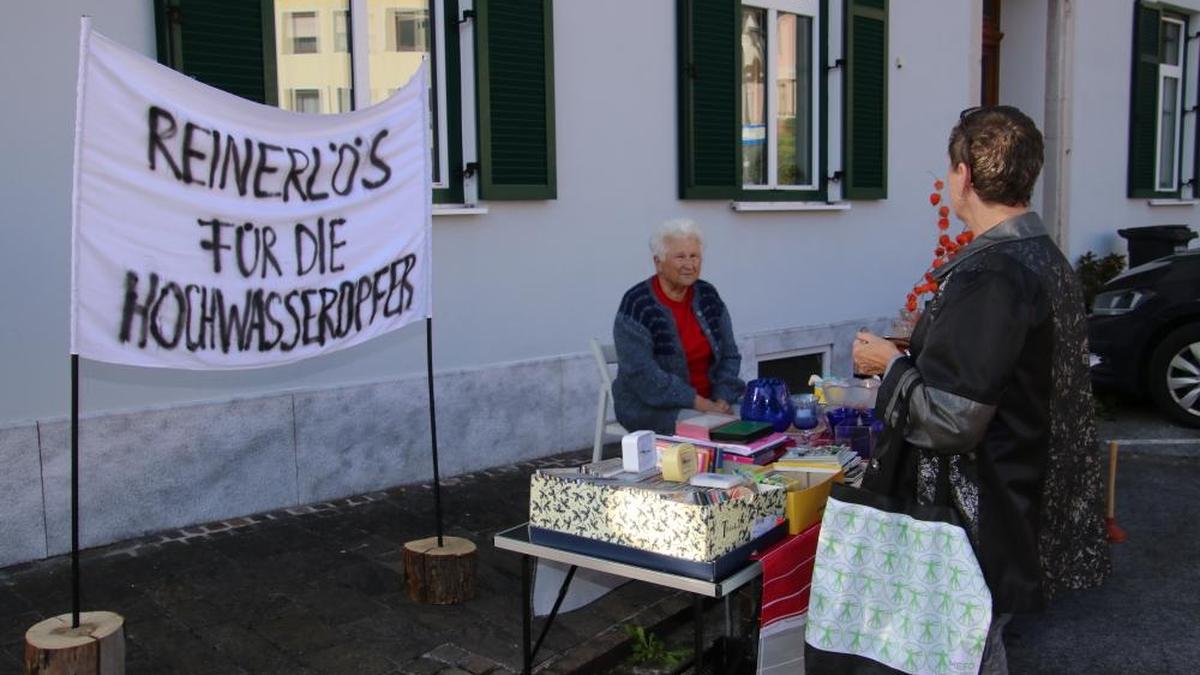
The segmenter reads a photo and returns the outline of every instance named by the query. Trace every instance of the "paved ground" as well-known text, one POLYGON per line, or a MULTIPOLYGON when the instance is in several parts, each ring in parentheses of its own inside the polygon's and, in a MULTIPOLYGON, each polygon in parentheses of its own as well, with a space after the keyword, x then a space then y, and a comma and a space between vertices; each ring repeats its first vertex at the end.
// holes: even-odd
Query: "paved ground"
MULTIPOLYGON (((405 597, 398 572, 403 542, 432 534, 432 497, 428 486, 411 486, 358 498, 167 533, 84 552, 84 607, 120 612, 127 620, 128 673, 386 673, 499 674, 519 670, 518 558, 490 547, 491 534, 525 519, 528 473, 537 465, 579 463, 587 454, 581 452, 450 480, 443 491, 448 534, 470 538, 479 545, 478 598, 457 608, 416 605, 405 597)), ((1130 403, 1113 422, 1101 423, 1101 438, 1177 438, 1183 445, 1126 444, 1122 450, 1118 487, 1118 517, 1130 540, 1114 549, 1115 575, 1104 588, 1065 596, 1044 616, 1018 618, 1009 632, 1012 673, 1190 673, 1200 671, 1200 488, 1200 433, 1169 426, 1148 410, 1130 403)), ((540 668, 546 674, 573 672, 620 643, 622 623, 656 624, 686 606, 679 596, 631 583, 586 609, 563 616, 548 636, 540 668)), ((0 673, 19 672, 23 631, 41 619, 70 610, 68 558, 61 557, 0 569, 0 673)))
MULTIPOLYGON (((402 543, 433 534, 432 493, 428 486, 412 486, 344 501, 207 525, 88 551, 83 556, 84 609, 106 609, 126 616, 127 673, 420 673, 509 673, 520 669, 519 558, 490 547, 492 533, 527 519, 528 475, 536 466, 574 464, 584 461, 585 453, 576 453, 449 480, 443 490, 448 535, 467 537, 479 544, 478 598, 457 608, 420 605, 408 600, 401 585, 402 543)), ((0 569, 0 673, 19 672, 24 630, 43 618, 70 610, 68 556, 0 569)), ((608 647, 617 627, 626 620, 656 621, 667 611, 661 603, 674 597, 649 587, 630 584, 593 605, 596 610, 565 615, 542 647, 543 669, 555 664, 569 669, 608 647)))

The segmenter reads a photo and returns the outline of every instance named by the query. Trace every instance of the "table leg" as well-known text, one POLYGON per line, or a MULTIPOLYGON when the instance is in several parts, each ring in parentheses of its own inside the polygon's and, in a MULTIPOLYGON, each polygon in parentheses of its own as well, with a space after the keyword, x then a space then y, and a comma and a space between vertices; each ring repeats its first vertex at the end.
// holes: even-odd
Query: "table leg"
POLYGON ((694 671, 698 675, 702 672, 704 649, 704 632, 703 619, 704 617, 703 596, 694 594, 694 671))
POLYGON ((549 615, 547 617, 542 631, 532 649, 531 656, 531 661, 536 655, 539 650, 559 611, 577 568, 573 564, 569 569, 568 573, 560 587, 556 600, 549 615))
POLYGON ((522 555, 522 582, 521 609, 523 628, 522 654, 523 658, 523 675, 532 675, 532 656, 531 649, 532 627, 532 596, 531 571, 533 560, 529 555, 522 555))

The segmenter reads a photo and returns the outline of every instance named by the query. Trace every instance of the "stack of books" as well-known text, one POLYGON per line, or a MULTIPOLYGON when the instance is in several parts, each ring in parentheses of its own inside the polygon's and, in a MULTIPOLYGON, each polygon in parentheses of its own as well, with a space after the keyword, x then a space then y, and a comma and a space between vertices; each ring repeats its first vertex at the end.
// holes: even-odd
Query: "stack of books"
POLYGON ((623 467, 622 457, 615 457, 585 464, 576 469, 569 470, 583 476, 605 479, 611 479, 628 482, 641 482, 659 475, 662 471, 656 466, 640 473, 626 472, 623 467))
POLYGON ((843 472, 846 482, 856 486, 867 466, 859 455, 847 446, 832 445, 819 447, 792 447, 775 462, 775 469, 781 471, 827 471, 831 473, 843 472))
POLYGON ((711 440, 711 430, 739 420, 735 416, 716 413, 710 413, 677 421, 675 429, 675 435, 698 440, 711 440))
POLYGON ((770 464, 783 455, 791 439, 785 434, 774 432, 769 424, 740 421, 730 416, 711 414, 680 421, 676 427, 676 436, 657 436, 656 444, 660 449, 673 443, 690 442, 698 449, 699 472, 720 470, 726 463, 763 465, 770 464))

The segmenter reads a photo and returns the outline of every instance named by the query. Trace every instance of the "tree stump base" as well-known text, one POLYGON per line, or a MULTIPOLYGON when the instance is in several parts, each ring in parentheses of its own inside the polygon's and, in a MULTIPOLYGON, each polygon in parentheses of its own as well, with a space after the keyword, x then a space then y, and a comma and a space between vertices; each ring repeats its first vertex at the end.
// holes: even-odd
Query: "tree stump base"
POLYGON ((473 598, 475 593, 476 545, 464 538, 443 536, 443 545, 439 548, 437 537, 432 537, 411 541, 404 544, 404 565, 406 590, 409 598, 416 602, 431 604, 456 604, 473 598))
POLYGON ((69 612, 38 623, 27 630, 25 637, 24 674, 29 675, 123 675, 125 671, 125 648, 122 617, 112 611, 81 612, 79 627, 72 627, 73 617, 69 612))

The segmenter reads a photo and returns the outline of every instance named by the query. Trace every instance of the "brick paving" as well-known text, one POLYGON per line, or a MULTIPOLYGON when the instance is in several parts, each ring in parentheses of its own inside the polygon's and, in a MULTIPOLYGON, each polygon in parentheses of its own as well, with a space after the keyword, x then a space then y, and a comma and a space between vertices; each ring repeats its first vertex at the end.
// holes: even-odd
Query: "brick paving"
MULTIPOLYGON (((416 604, 407 599, 402 586, 402 546, 406 541, 434 535, 432 492, 429 485, 417 485, 178 529, 85 551, 82 555, 83 608, 114 611, 126 617, 127 673, 283 673, 499 675, 520 670, 519 557, 491 547, 492 534, 527 519, 528 476, 536 467, 572 465, 585 461, 589 453, 582 451, 448 479, 443 488, 446 534, 470 539, 478 545, 477 598, 460 606, 445 607, 416 604)), ((674 595, 648 585, 628 584, 584 611, 561 616, 543 646, 538 669, 545 673, 568 672, 615 645, 621 623, 663 616, 674 595)), ((0 673, 19 672, 24 630, 45 618, 70 611, 70 557, 61 556, 0 569, 0 673)))
MULTIPOLYGON (((491 547, 492 534, 527 519, 528 474, 539 466, 564 466, 586 461, 588 450, 448 479, 442 492, 447 534, 469 538, 478 545, 477 598, 457 607, 412 604, 402 591, 402 543, 434 534, 431 486, 419 485, 178 529, 83 552, 84 609, 115 610, 126 618, 127 673, 217 673, 498 675, 520 671, 519 557, 491 547)), ((1200 521, 1195 496, 1200 479, 1200 434, 1167 425, 1143 406, 1101 425, 1101 438, 1170 438, 1183 444, 1123 448, 1118 481, 1118 518, 1130 540, 1114 549, 1114 575, 1101 589, 1065 594, 1045 615, 1016 618, 1008 631, 1009 658, 1013 673, 1193 673, 1200 662, 1200 565, 1200 521)), ((672 643, 687 646, 687 627, 675 619, 691 604, 684 598, 649 585, 629 583, 584 610, 561 616, 545 641, 537 668, 541 675, 610 671, 625 642, 623 623, 676 626, 672 643)), ((24 631, 38 621, 70 610, 69 557, 59 557, 0 569, 0 673, 19 672, 24 631)))

